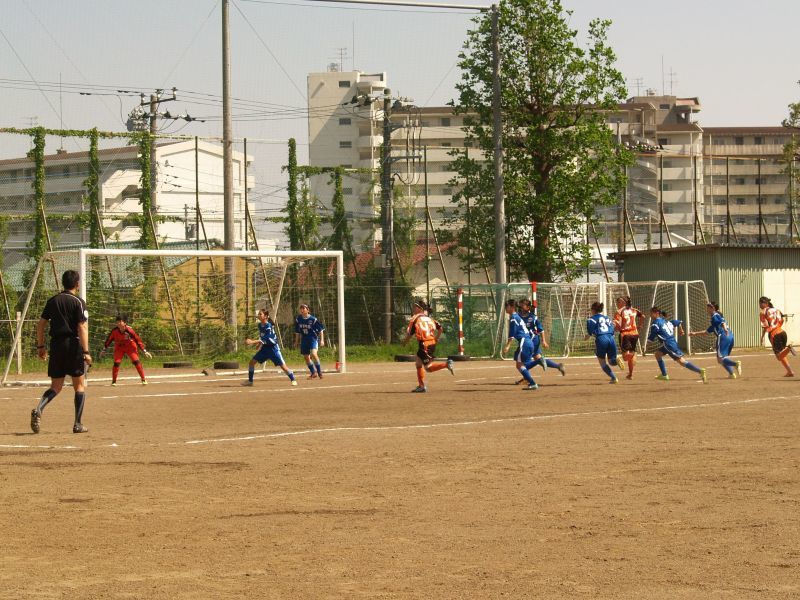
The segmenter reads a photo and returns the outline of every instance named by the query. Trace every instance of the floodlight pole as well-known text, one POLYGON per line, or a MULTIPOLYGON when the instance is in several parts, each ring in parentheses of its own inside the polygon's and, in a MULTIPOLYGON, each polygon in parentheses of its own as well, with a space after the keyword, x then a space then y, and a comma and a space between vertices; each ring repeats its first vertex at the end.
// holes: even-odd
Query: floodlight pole
POLYGON ((382 224, 383 228, 382 237, 384 280, 385 291, 384 296, 384 342, 389 345, 392 341, 393 299, 394 270, 393 253, 393 204, 391 164, 391 107, 392 101, 390 89, 385 89, 384 93, 383 106, 383 137, 381 163, 381 194, 382 224))
MULTIPOLYGON (((234 250, 234 210, 232 156, 232 129, 230 68, 231 70, 229 23, 229 0, 222 0, 221 4, 222 12, 222 83, 223 105, 223 178, 224 200, 224 250, 234 250)), ((230 258, 225 258, 225 285, 228 297, 228 325, 231 329, 232 337, 232 350, 238 350, 236 291, 236 285, 235 262, 230 258)))
POLYGON ((503 170, 502 120, 501 109, 500 56, 499 33, 499 10, 497 5, 491 5, 491 28, 493 84, 492 107, 493 125, 492 129, 494 152, 494 197, 495 219, 495 284, 505 284, 507 280, 506 255, 505 216, 503 170))

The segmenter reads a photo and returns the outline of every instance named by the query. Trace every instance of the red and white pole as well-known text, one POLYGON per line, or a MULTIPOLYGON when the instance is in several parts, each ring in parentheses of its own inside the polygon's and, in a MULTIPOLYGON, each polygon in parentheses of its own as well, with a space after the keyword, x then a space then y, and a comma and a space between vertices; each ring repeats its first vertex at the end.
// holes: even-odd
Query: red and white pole
POLYGON ((464 341, 463 318, 463 289, 458 287, 457 294, 457 306, 458 328, 458 354, 463 357, 464 354, 464 341))
POLYGON ((537 287, 537 282, 530 282, 531 287, 532 291, 532 310, 534 315, 538 318, 538 310, 537 287))

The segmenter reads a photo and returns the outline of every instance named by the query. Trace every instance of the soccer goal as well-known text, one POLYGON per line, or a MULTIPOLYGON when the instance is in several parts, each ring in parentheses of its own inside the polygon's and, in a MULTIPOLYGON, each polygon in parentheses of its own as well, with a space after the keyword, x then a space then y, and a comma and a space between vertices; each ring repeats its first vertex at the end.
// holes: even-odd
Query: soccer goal
MULTIPOLYGON (((640 339, 639 350, 643 355, 656 347, 646 341, 650 322, 649 308, 656 306, 684 321, 685 330, 706 328, 707 324, 706 305, 708 298, 704 281, 692 281, 615 282, 603 283, 540 283, 535 286, 538 316, 544 326, 549 346, 545 353, 552 356, 589 355, 593 354, 594 342, 586 339, 586 322, 593 302, 603 302, 606 314, 612 315, 616 309, 616 298, 630 295, 633 305, 644 313, 645 321, 639 329, 640 339)), ((505 358, 500 351, 506 339, 508 324, 502 303, 507 299, 532 299, 535 287, 530 283, 513 283, 504 285, 485 285, 463 286, 464 326, 467 352, 473 356, 505 358)), ((450 299, 456 296, 455 287, 438 286, 432 290, 432 300, 442 309, 436 313, 448 330, 457 331, 456 320, 450 299)), ((711 335, 694 338, 682 336, 678 343, 689 353, 714 351, 714 339, 711 335)))
POLYGON ((9 352, 2 383, 6 382, 10 368, 18 352, 24 360, 35 357, 35 327, 46 299, 61 290, 60 277, 64 270, 73 269, 81 274, 80 296, 87 300, 91 349, 96 358, 118 314, 125 317, 159 361, 174 365, 179 364, 209 365, 217 359, 243 359, 248 352, 244 345, 245 338, 257 338, 257 311, 263 308, 269 310, 283 348, 292 350, 294 343, 294 321, 299 303, 307 304, 325 327, 325 348, 320 351, 324 362, 346 372, 344 300, 344 260, 341 251, 234 251, 175 248, 156 250, 126 249, 84 249, 47 253, 22 278, 20 301, 23 308, 9 352))

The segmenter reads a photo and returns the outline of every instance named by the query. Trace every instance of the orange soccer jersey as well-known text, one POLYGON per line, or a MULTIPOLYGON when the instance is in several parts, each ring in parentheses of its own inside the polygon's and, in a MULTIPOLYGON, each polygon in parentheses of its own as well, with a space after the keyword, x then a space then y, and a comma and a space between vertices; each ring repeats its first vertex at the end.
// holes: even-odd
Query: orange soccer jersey
POLYGON ((423 346, 429 346, 435 344, 437 340, 436 335, 437 330, 441 330, 442 326, 436 320, 425 314, 418 314, 412 318, 407 329, 408 335, 414 335, 423 346))
POLYGON ((628 336, 639 335, 637 325, 637 320, 641 314, 639 310, 634 308, 622 308, 617 311, 614 320, 615 325, 622 336, 628 336))
POLYGON ((782 332, 783 319, 783 315, 777 308, 771 307, 767 307, 760 314, 761 327, 768 332, 770 340, 777 334, 782 332))

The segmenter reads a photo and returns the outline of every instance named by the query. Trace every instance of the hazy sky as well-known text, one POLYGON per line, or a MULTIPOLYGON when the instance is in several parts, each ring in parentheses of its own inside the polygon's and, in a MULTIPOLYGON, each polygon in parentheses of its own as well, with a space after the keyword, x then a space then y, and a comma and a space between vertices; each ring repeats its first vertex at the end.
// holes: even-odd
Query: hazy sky
MULTIPOLYGON (((157 87, 178 87, 180 101, 163 106, 173 111, 218 118, 222 110, 217 98, 190 99, 179 90, 220 94, 220 12, 218 0, 0 0, 0 126, 26 126, 32 116, 45 126, 57 126, 61 112, 65 127, 121 130, 123 117, 138 101, 138 97, 63 94, 61 111, 58 91, 41 92, 15 89, 9 79, 55 82, 99 86, 148 92, 157 87)), ((800 99, 800 67, 796 28, 800 15, 798 0, 709 0, 693 3, 668 3, 637 0, 563 0, 574 12, 571 23, 582 32, 593 17, 612 19, 611 40, 632 95, 636 93, 636 78, 642 78, 641 93, 649 87, 662 91, 662 56, 668 93, 699 97, 703 107, 698 120, 705 125, 776 125, 786 116, 788 103, 800 99), (669 70, 676 72, 671 84, 669 70)), ((338 60, 339 48, 347 48, 343 66, 368 72, 387 71, 392 90, 414 98, 418 105, 439 105, 451 99, 458 71, 454 64, 472 15, 462 11, 382 10, 303 3, 292 0, 231 0, 232 90, 237 98, 303 109, 306 74, 338 60)), ((285 164, 285 139, 294 135, 301 144, 306 141, 307 124, 302 111, 234 123, 235 135, 253 140, 249 148, 257 163, 259 215, 264 216, 282 206, 280 165, 285 164)), ((27 142, 0 135, 0 157, 16 156, 27 149, 27 142)), ((184 134, 220 135, 220 120, 204 124, 192 123, 180 131, 184 134)), ((245 110, 273 112, 288 109, 254 104, 245 110)), ((77 143, 66 143, 67 149, 78 149, 77 143)), ((55 149, 59 140, 47 141, 55 149)))

